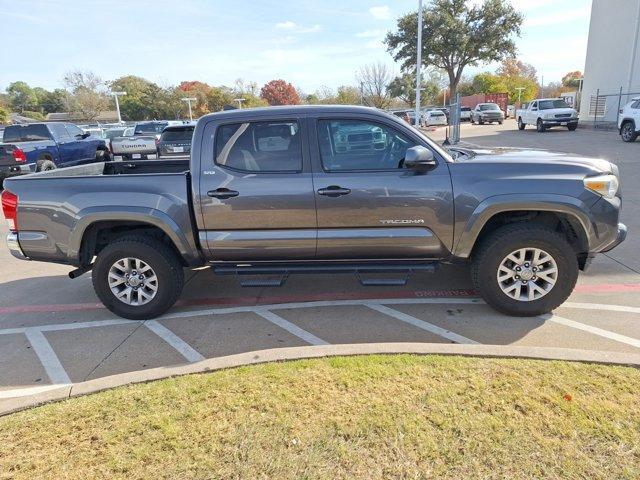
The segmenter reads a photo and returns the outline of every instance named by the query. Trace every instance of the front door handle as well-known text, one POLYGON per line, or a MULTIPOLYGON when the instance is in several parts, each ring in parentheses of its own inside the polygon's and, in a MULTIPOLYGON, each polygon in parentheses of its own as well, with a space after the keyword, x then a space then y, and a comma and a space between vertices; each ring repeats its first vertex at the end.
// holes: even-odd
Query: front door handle
POLYGON ((332 185, 325 188, 318 189, 318 194, 331 197, 337 197, 351 193, 351 190, 347 188, 343 188, 336 185, 332 185))
POLYGON ((207 196, 212 197, 220 199, 225 199, 238 196, 239 192, 234 190, 230 190, 226 188, 217 188, 219 189, 207 191, 207 196))

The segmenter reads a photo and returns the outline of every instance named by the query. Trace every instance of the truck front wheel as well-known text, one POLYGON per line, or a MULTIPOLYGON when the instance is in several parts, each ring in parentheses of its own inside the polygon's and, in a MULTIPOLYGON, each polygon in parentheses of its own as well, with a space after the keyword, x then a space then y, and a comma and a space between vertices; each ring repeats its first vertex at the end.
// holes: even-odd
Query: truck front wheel
POLYGON ((562 304, 572 292, 578 278, 578 263, 576 254, 563 235, 545 226, 520 224, 512 224, 497 229, 484 239, 474 255, 472 266, 472 279, 475 287, 486 302, 498 311, 514 316, 534 316, 550 312, 562 304))
POLYGON ((139 320, 154 318, 162 314, 174 305, 181 293, 184 281, 183 268, 176 253, 164 243, 152 237, 141 235, 124 236, 109 244, 98 254, 92 273, 92 280, 96 294, 107 308, 118 316, 130 319, 139 320))

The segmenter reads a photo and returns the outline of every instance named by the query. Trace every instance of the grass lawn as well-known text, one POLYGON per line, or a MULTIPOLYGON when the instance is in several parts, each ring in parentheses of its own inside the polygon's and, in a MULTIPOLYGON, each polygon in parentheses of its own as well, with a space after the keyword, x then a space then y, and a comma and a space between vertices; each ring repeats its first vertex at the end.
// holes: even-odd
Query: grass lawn
POLYGON ((260 365, 129 386, 45 406, 0 418, 0 478, 133 478, 306 479, 411 479, 415 478, 486 479, 640 479, 640 371, 632 368, 543 361, 400 355, 394 356, 342 357, 260 365))

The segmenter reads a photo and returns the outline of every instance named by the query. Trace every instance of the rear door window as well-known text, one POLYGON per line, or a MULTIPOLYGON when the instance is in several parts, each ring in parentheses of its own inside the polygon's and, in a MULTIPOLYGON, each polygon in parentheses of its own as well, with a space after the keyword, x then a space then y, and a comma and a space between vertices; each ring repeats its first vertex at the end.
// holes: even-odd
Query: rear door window
POLYGON ((29 125, 14 125, 6 127, 3 139, 4 143, 13 143, 35 141, 51 140, 51 135, 47 128, 47 126, 43 124, 31 124, 29 125))
POLYGON ((263 122, 249 122, 224 125, 219 127, 216 134, 216 164, 237 170, 251 172, 298 172, 302 170, 302 158, 301 135, 299 124, 294 121, 267 121, 263 122))

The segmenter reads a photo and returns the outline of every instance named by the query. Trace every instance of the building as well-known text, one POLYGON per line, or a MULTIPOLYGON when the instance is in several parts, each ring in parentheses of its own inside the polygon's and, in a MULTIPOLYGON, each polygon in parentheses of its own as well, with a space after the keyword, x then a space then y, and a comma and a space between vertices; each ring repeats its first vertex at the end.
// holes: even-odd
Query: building
POLYGON ((592 6, 589 33, 580 107, 580 120, 584 122, 616 122, 619 106, 628 102, 632 96, 640 94, 640 0, 592 0, 592 6))

